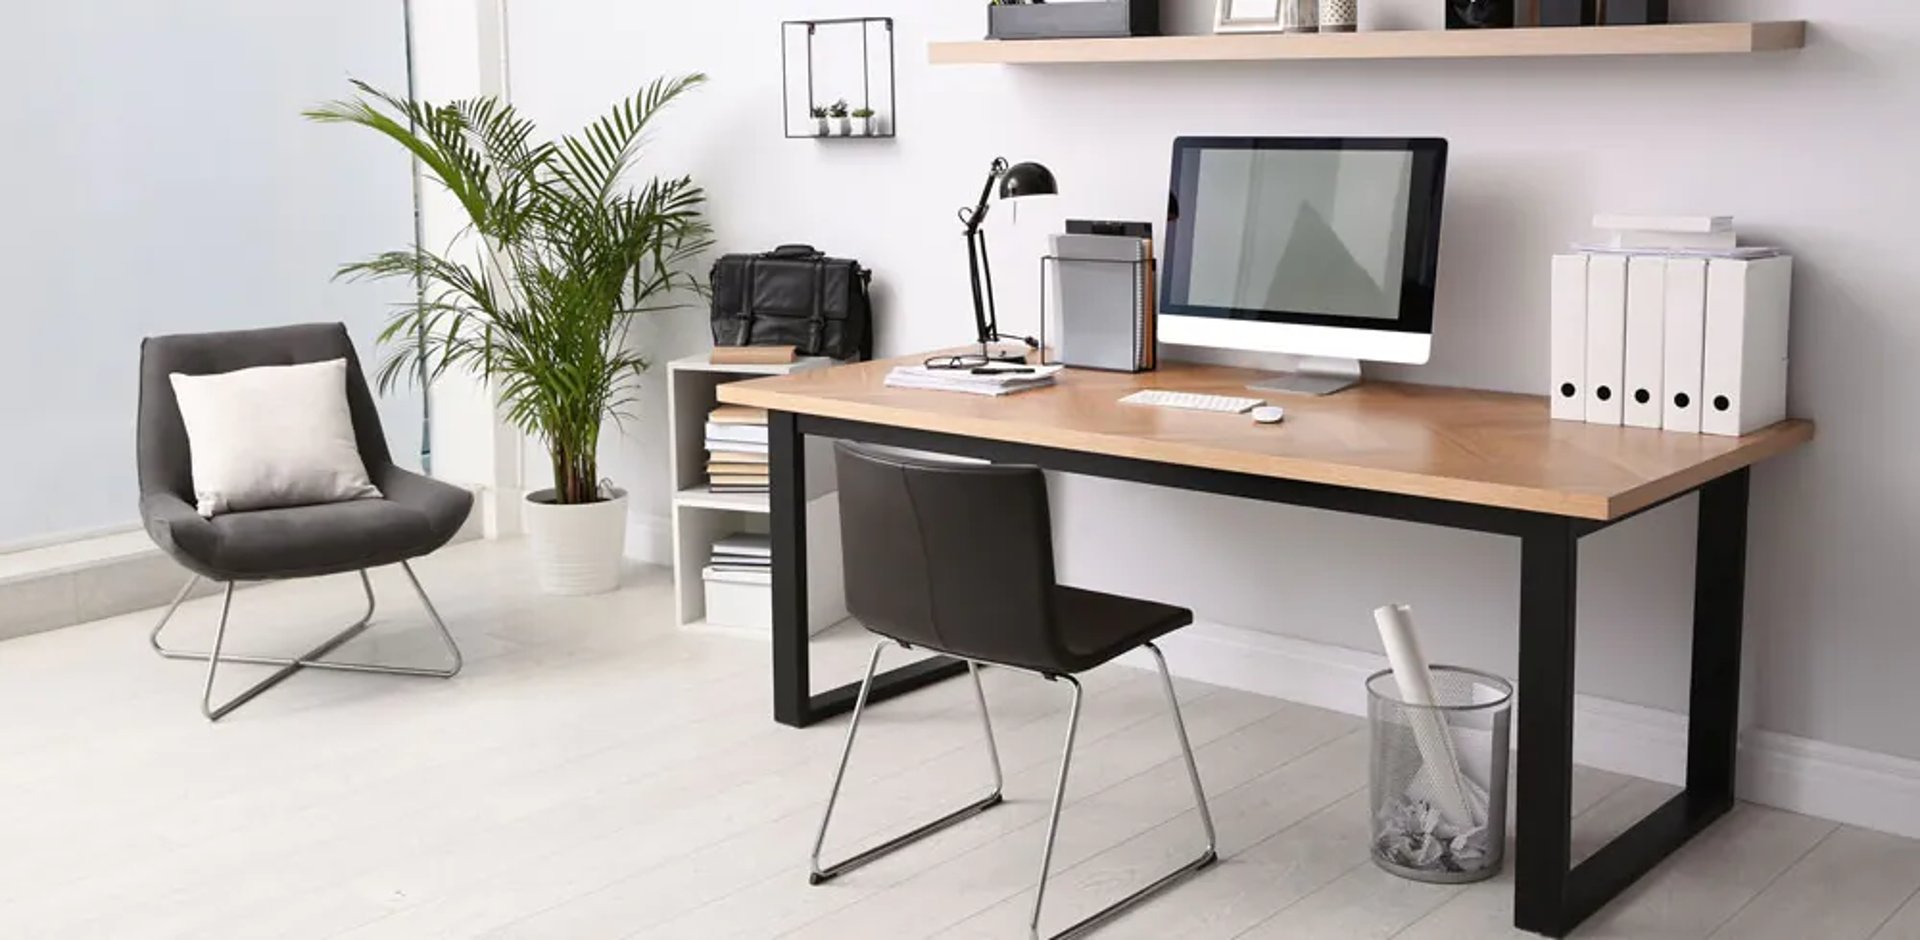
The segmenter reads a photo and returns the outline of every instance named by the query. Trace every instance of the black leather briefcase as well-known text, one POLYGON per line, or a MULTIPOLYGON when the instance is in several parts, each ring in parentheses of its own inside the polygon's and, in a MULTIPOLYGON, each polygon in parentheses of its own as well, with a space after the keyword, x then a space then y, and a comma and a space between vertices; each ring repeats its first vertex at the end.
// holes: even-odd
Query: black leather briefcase
POLYGON ((793 345, 801 355, 832 357, 836 359, 868 359, 873 355, 872 316, 868 288, 870 273, 853 260, 832 258, 808 245, 784 245, 763 254, 726 254, 714 264, 711 274, 713 340, 717 346, 793 345))

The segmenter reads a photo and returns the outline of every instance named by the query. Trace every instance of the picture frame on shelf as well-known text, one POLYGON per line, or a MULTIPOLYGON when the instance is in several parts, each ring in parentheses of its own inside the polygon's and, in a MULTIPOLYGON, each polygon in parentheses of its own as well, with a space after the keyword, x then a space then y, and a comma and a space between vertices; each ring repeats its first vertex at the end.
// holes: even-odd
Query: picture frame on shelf
POLYGON ((1318 31, 1317 0, 1216 0, 1214 33, 1309 33, 1318 31))

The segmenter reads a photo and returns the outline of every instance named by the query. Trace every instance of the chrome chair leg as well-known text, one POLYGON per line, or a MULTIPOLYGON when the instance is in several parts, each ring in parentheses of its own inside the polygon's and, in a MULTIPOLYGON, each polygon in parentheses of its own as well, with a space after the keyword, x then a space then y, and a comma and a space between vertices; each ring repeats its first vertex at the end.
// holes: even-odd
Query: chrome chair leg
POLYGON ((1040 935, 1039 930, 1048 879, 1067 787, 1068 777, 1085 689, 1078 680, 1071 676, 1061 676, 1062 680, 1071 684, 1073 690, 1066 734, 1049 815, 1046 836, 1043 846, 1038 879, 1030 919, 1030 935, 1037 939, 1040 935))
POLYGON ((208 669, 201 710, 210 721, 216 721, 304 668, 423 677, 446 678, 456 675, 463 668, 464 658, 445 624, 408 563, 400 563, 453 661, 447 668, 429 668, 374 663, 329 661, 322 658, 367 629, 376 609, 376 597, 366 570, 359 573, 367 603, 366 612, 355 622, 298 657, 279 657, 222 655, 235 583, 226 583, 220 617, 211 651, 184 650, 166 647, 160 636, 177 610, 198 583, 199 576, 193 576, 179 592, 149 634, 149 643, 164 658, 208 662, 208 669), (214 679, 221 664, 273 665, 282 668, 217 707, 213 702, 214 679))
POLYGON ((961 808, 831 865, 822 865, 822 853, 833 812, 841 790, 859 726, 882 652, 893 640, 881 640, 875 647, 853 708, 841 759, 837 768, 811 854, 809 884, 818 885, 979 814, 1001 803, 1003 781, 1002 770, 977 664, 969 662, 969 670, 988 748, 994 785, 988 795, 961 808))
POLYGON ((1213 821, 1177 697, 1163 653, 1156 644, 1150 642, 1145 645, 1155 658, 1165 696, 1168 703, 1177 737, 1184 759, 1195 801, 1197 813, 1205 835, 1206 844, 1203 856, 1209 864, 1216 858, 1217 838, 1213 821))
MULTIPOLYGON (((1061 940, 1083 936, 1149 898, 1217 862, 1215 829, 1165 658, 1154 643, 1147 646, 1154 656, 1171 713, 1205 838, 1205 848, 1198 857, 1137 891, 1051 936, 1051 940, 1061 940)), ((1083 693, 1081 686, 1070 677, 1061 677, 1073 683, 1074 690, 1067 734, 1059 771, 1030 921, 1030 936, 1036 940, 1041 937, 1040 924, 1050 866, 1066 791, 1067 779, 1083 693)))

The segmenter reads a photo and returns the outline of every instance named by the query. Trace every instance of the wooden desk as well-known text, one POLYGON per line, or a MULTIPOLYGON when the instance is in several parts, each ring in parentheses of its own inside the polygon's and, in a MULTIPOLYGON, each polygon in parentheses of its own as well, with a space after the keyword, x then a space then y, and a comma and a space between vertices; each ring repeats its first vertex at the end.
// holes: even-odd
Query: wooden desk
MULTIPOLYGON (((1792 420, 1738 439, 1550 421, 1544 398, 1373 382, 1328 398, 1285 398, 1286 423, 1259 427, 1248 418, 1122 405, 1116 399, 1140 387, 1239 394, 1256 372, 1177 363, 1143 375, 1067 371, 1056 387, 999 399, 883 387, 887 370, 916 356, 722 386, 721 401, 769 409, 772 488, 775 718, 800 727, 851 708, 857 683, 811 695, 807 660, 804 441, 807 435, 895 445, 1094 476, 1514 536, 1522 543, 1518 679, 1527 703, 1518 716, 1515 925, 1560 937, 1733 806, 1750 465, 1811 441, 1814 425, 1792 420), (1696 491, 1700 494, 1686 790, 1576 867, 1569 867, 1578 545, 1582 537, 1696 491)), ((874 701, 966 672, 962 663, 934 659, 877 677, 874 701)))

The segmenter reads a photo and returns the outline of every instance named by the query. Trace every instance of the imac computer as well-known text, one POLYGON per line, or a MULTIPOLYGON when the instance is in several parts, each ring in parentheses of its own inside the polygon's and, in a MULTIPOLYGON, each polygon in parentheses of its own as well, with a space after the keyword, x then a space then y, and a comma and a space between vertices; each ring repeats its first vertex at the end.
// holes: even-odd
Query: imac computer
POLYGON ((1358 382, 1361 360, 1422 365, 1430 355, 1447 142, 1441 139, 1184 137, 1175 140, 1158 330, 1160 341, 1174 344, 1299 355, 1299 371, 1253 386, 1256 390, 1327 394, 1358 382))

